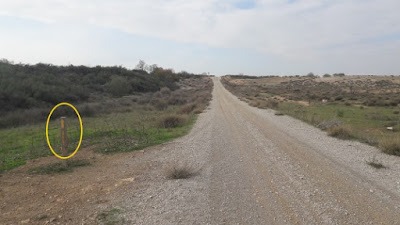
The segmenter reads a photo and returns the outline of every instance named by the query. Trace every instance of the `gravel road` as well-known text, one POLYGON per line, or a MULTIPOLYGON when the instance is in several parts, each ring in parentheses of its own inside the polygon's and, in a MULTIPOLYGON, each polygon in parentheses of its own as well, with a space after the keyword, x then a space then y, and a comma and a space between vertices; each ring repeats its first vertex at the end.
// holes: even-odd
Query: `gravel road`
POLYGON ((139 160, 148 164, 151 169, 147 170, 137 179, 140 184, 133 182, 135 190, 127 184, 122 191, 115 193, 111 205, 123 209, 123 217, 131 224, 313 224, 400 224, 400 158, 382 154, 375 148, 353 141, 343 141, 329 137, 323 132, 302 122, 286 116, 275 116, 273 111, 254 108, 240 101, 223 87, 218 78, 214 78, 213 99, 208 110, 201 114, 192 131, 186 136, 145 152, 142 157, 135 160, 126 160, 126 166, 139 160), (188 179, 176 180, 165 179, 165 171, 170 165, 186 165, 199 169, 198 175, 188 179), (388 168, 386 169, 374 169, 365 163, 374 156, 388 168))

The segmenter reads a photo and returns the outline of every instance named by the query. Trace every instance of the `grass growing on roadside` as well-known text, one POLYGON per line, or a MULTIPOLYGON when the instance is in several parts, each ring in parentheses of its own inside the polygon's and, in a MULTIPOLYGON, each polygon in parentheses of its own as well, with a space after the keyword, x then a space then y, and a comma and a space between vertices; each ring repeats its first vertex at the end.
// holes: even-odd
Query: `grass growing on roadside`
POLYGON ((395 139, 394 138, 392 139, 384 139, 380 142, 380 146, 383 152, 387 153, 387 154, 400 156, 400 140, 399 138, 395 139))
POLYGON ((39 220, 43 220, 49 217, 48 216, 47 214, 41 214, 37 216, 36 219, 39 220))
POLYGON ((184 165, 175 165, 167 167, 165 172, 168 179, 187 179, 191 177, 195 176, 200 172, 194 168, 194 167, 187 164, 182 164, 184 165))
POLYGON ((353 138, 352 133, 350 129, 350 128, 343 126, 337 126, 329 129, 327 133, 330 136, 335 137, 341 139, 348 140, 346 139, 351 139, 353 138))
MULTIPOLYGON (((379 147, 385 152, 389 154, 400 155, 399 145, 397 140, 398 139, 400 127, 400 117, 393 114, 393 110, 392 107, 366 107, 348 106, 337 104, 315 104, 310 106, 306 106, 295 103, 287 102, 281 102, 278 109, 288 115, 306 122, 312 125, 317 126, 332 121, 336 121, 332 128, 335 132, 340 131, 333 127, 343 127, 344 126, 352 129, 347 130, 351 137, 365 143, 379 147), (393 127, 394 131, 391 131, 386 129, 389 125, 393 127), (339 117, 337 112, 342 112, 339 117)), ((330 131, 330 127, 326 127, 328 130, 328 135, 330 131)))
POLYGON ((188 121, 188 117, 186 115, 170 114, 172 115, 167 115, 161 118, 158 122, 158 127, 161 128, 175 128, 181 126, 182 126, 188 121))
POLYGON ((117 208, 112 208, 114 209, 104 211, 97 216, 97 220, 100 224, 105 225, 120 225, 125 224, 125 219, 120 216, 120 215, 122 212, 122 210, 117 208))
POLYGON ((86 160, 68 160, 66 166, 61 162, 54 163, 41 166, 34 168, 30 170, 30 173, 35 174, 52 174, 61 173, 72 172, 74 168, 79 167, 87 166, 90 165, 90 162, 86 160))
MULTIPOLYGON (((93 117, 83 117, 83 126, 84 132, 83 139, 80 151, 86 146, 96 144, 99 146, 97 151, 103 153, 108 153, 123 152, 142 149, 146 147, 163 143, 170 140, 187 134, 195 122, 197 115, 185 115, 187 120, 179 126, 174 128, 159 128, 158 123, 159 119, 167 115, 174 114, 179 110, 177 107, 171 107, 166 110, 162 111, 148 109, 147 107, 138 105, 130 112, 116 113, 93 117)), ((52 155, 46 143, 44 124, 37 124, 16 128, 0 129, 0 141, 2 144, 0 147, 0 171, 8 170, 24 164, 27 159, 32 159, 44 156, 52 155)), ((77 118, 68 118, 68 131, 69 152, 73 152, 78 143, 79 137, 79 124, 77 118)), ((60 138, 59 121, 55 120, 50 123, 49 130, 49 136, 53 149, 60 155, 60 138)))
POLYGON ((374 168, 379 169, 386 168, 382 163, 377 160, 376 160, 375 156, 370 160, 365 162, 369 165, 374 168))

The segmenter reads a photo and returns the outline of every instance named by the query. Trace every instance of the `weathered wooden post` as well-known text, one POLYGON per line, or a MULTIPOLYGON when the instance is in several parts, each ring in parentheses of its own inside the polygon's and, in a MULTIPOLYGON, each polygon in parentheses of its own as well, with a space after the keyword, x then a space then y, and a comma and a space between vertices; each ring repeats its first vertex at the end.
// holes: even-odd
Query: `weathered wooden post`
MULTIPOLYGON (((64 156, 68 156, 68 147, 67 130, 66 121, 66 117, 62 117, 60 118, 61 126, 61 147, 62 155, 64 156)), ((65 166, 67 166, 67 162, 65 159, 63 162, 64 167, 65 166)))

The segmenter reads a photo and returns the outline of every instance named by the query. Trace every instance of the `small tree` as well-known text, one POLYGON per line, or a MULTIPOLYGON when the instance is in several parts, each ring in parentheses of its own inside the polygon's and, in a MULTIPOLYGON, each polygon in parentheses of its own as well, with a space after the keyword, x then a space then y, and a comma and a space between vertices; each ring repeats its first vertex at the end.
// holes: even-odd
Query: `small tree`
POLYGON ((327 78, 332 76, 329 74, 324 74, 323 77, 327 78))
POLYGON ((306 75, 308 77, 315 77, 314 73, 311 72, 306 75))
POLYGON ((145 65, 145 69, 148 73, 152 73, 153 72, 158 68, 157 64, 152 64, 154 65, 145 65))
POLYGON ((140 60, 139 59, 139 63, 136 65, 135 69, 140 70, 145 70, 146 63, 144 62, 146 61, 140 60))
POLYGON ((346 75, 343 73, 336 73, 332 75, 335 77, 343 77, 346 75))

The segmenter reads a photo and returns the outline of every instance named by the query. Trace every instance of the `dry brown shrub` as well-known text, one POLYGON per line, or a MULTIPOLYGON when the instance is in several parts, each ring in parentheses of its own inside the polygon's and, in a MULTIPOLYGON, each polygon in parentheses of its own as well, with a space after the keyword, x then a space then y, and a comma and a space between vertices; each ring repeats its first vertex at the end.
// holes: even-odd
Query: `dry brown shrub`
POLYGON ((386 139, 382 140, 379 144, 383 152, 391 155, 395 155, 400 156, 400 139, 396 139, 392 138, 393 139, 386 139))
POLYGON ((156 98, 151 101, 151 105, 152 105, 158 110, 163 110, 167 108, 168 106, 168 102, 166 100, 158 98, 156 98))
POLYGON ((337 126, 330 128, 328 131, 328 135, 334 137, 341 139, 349 139, 353 138, 353 136, 350 128, 349 128, 345 126, 337 126))
POLYGON ((198 174, 199 172, 199 170, 194 168, 194 167, 189 165, 186 163, 187 164, 179 165, 172 165, 167 167, 165 171, 165 174, 168 179, 186 179, 194 176, 198 174))
POLYGON ((173 128, 181 126, 185 124, 188 120, 188 116, 186 115, 170 114, 172 115, 168 115, 161 118, 158 123, 158 127, 163 128, 173 128))
POLYGON ((171 94, 171 90, 167 87, 164 87, 160 89, 161 94, 165 96, 166 95, 170 96, 169 95, 171 94))
POLYGON ((190 103, 185 105, 181 108, 180 112, 186 114, 190 114, 196 107, 197 106, 196 103, 190 103))

